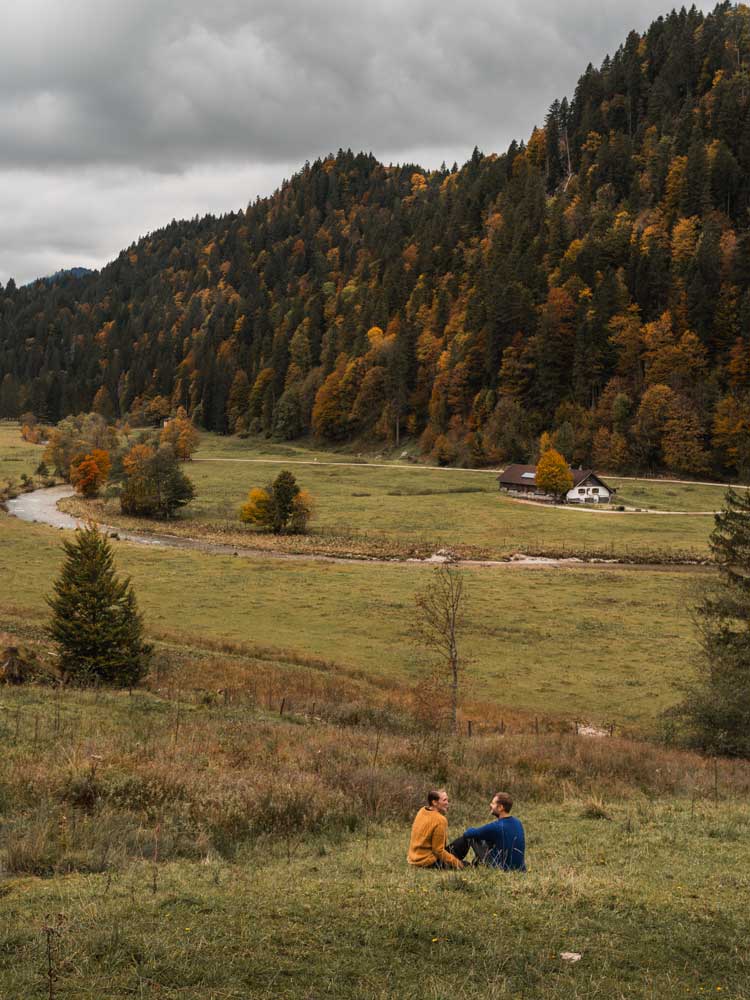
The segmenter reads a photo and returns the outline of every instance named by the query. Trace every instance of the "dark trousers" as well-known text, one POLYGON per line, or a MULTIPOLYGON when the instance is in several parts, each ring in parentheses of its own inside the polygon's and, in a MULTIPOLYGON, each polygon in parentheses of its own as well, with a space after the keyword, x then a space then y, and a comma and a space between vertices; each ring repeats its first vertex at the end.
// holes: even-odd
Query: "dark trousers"
POLYGON ((473 864, 482 864, 486 863, 487 856, 491 850, 491 846, 488 842, 474 838, 468 838, 462 835, 448 845, 446 849, 452 854, 460 860, 464 861, 470 849, 474 852, 473 864))

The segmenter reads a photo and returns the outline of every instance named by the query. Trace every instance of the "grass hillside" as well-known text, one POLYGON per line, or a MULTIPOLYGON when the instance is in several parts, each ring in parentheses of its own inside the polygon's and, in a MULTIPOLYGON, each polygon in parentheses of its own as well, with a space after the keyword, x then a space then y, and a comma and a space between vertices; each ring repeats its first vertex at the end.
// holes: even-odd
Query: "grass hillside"
POLYGON ((673 997, 713 994, 746 998, 747 878, 749 768, 617 739, 598 739, 543 729, 538 735, 516 716, 509 734, 487 731, 455 742, 419 728, 402 685, 381 686, 342 676, 328 664, 274 659, 237 647, 218 650, 161 643, 144 690, 122 693, 61 691, 42 688, 0 689, 0 788, 0 997, 74 997, 86 1000, 137 996, 223 1000, 230 998, 452 998, 673 997), (453 798, 451 830, 482 820, 495 787, 511 788, 528 834, 529 874, 413 872, 404 863, 409 825, 426 785, 446 782, 453 798), (583 955, 575 965, 561 959, 562 951, 583 955))

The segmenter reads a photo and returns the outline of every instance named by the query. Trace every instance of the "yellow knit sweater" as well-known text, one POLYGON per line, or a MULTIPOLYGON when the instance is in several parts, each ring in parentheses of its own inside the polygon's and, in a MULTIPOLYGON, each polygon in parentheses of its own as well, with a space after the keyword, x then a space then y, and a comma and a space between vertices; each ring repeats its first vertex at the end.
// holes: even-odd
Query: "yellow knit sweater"
POLYGON ((432 865, 439 860, 444 864, 457 868, 461 868, 463 863, 446 850, 447 826, 447 818, 436 810, 422 807, 417 814, 412 827, 408 854, 407 859, 409 864, 420 867, 424 867, 432 865))

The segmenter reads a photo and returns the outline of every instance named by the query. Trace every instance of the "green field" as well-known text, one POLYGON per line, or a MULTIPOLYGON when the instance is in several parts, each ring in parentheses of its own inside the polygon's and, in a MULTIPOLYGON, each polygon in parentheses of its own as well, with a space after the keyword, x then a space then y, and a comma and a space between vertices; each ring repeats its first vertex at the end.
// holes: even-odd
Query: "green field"
MULTIPOLYGON (((470 621, 463 647, 473 661, 468 669, 476 698, 522 708, 628 725, 651 722, 656 712, 674 700, 673 683, 684 675, 696 646, 688 610, 693 575, 682 571, 633 568, 528 569, 499 567, 466 570, 470 621)), ((250 560, 114 542, 119 568, 131 575, 150 630, 260 643, 309 653, 381 676, 415 678, 421 668, 421 654, 409 639, 416 592, 427 584, 431 568, 413 564, 324 563, 301 560, 268 559, 250 560)), ((1 516, 0 543, 4 571, 14 583, 6 599, 39 615, 45 612, 44 598, 61 562, 61 532, 1 516)))
MULTIPOLYGON (((696 567, 472 567, 465 569, 468 603, 462 733, 473 719, 473 738, 440 735, 422 720, 411 693, 426 664, 411 636, 415 596, 433 573, 424 563, 238 557, 112 541, 119 570, 131 575, 155 650, 150 676, 134 693, 0 686, 0 998, 4 1000, 166 998, 173 1000, 355 1000, 594 1000, 656 1000, 713 995, 747 1000, 749 769, 744 762, 716 761, 626 737, 654 734, 659 711, 679 699, 675 685, 690 675, 697 646, 689 606, 706 570, 696 567), (500 785, 512 791, 528 835, 529 874, 413 872, 404 863, 410 821, 427 786, 445 783, 452 797, 451 831, 484 820, 489 796, 500 785), (616 738, 575 736, 572 720, 615 725, 616 738), (560 958, 564 951, 582 955, 576 964, 560 958)), ((490 475, 402 466, 384 469, 323 466, 346 457, 268 446, 317 497, 322 533, 349 539, 375 532, 407 545, 419 537, 501 551, 538 545, 597 545, 621 526, 613 544, 679 549, 706 542, 669 534, 674 524, 710 527, 711 518, 613 516, 524 507, 498 498, 490 475), (507 538, 496 545, 491 532, 504 523, 507 538), (426 492, 481 487, 485 493, 426 492)), ((61 564, 63 532, 0 515, 0 560, 6 585, 0 598, 0 646, 23 644, 49 660, 44 599, 61 564)), ((237 502, 279 470, 257 444, 204 437, 202 457, 257 457, 263 464, 195 462, 188 469, 200 491, 187 533, 226 535, 237 502)), ((0 469, 31 473, 41 454, 0 423, 0 469)))
POLYGON ((707 765, 698 757, 621 740, 595 740, 570 735, 488 736, 439 744, 397 713, 354 724, 345 689, 312 687, 323 720, 302 713, 284 720, 260 707, 257 679, 265 664, 232 655, 202 664, 224 683, 232 670, 236 698, 211 702, 189 686, 199 680, 200 661, 172 660, 149 690, 128 694, 0 688, 2 810, 0 817, 0 996, 13 1000, 151 997, 191 1000, 334 998, 445 1000, 608 998, 650 1000, 708 995, 747 998, 749 770, 746 764, 707 765), (488 797, 499 783, 512 790, 527 833, 528 874, 414 872, 404 862, 409 825, 426 785, 445 781, 452 795, 451 831, 485 820, 488 797), (582 956, 574 965, 560 957, 566 951, 582 956))
POLYGON ((721 485, 659 482, 654 480, 622 480, 607 477, 607 481, 617 488, 617 502, 629 506, 661 511, 680 510, 690 512, 710 512, 721 508, 726 487, 721 485))
MULTIPOLYGON (((699 572, 674 569, 595 567, 581 568, 478 567, 467 569, 469 621, 464 643, 471 700, 530 711, 629 727, 651 727, 658 712, 677 698, 673 685, 688 673, 697 646, 688 608, 699 572)), ((415 594, 429 582, 430 567, 413 563, 322 562, 268 558, 250 559, 116 543, 118 566, 132 576, 150 631, 252 642, 334 660, 346 669, 388 678, 416 679, 424 668, 424 654, 411 640, 415 594)), ((389 534, 426 532, 447 542, 489 545, 489 524, 505 522, 513 540, 498 548, 523 548, 524 533, 560 546, 571 540, 560 527, 601 533, 612 542, 607 528, 629 531, 627 545, 638 545, 630 526, 640 526, 654 535, 650 545, 668 547, 671 529, 683 522, 708 528, 710 518, 632 517, 550 510, 511 503, 493 492, 425 495, 423 490, 492 484, 488 474, 423 470, 409 465, 394 468, 332 467, 319 464, 296 467, 301 482, 316 494, 321 519, 333 530, 338 518, 348 517, 351 531, 388 530, 389 534), (360 502, 369 504, 370 516, 351 513, 360 502), (370 492, 370 497, 352 497, 352 492, 370 492)), ((6 579, 13 581, 4 598, 14 609, 40 616, 46 612, 44 601, 61 561, 61 532, 0 515, 0 552, 6 579)), ((246 488, 271 476, 280 466, 195 461, 187 467, 198 488, 196 512, 183 528, 190 535, 210 518, 230 517, 246 488)), ((203 457, 247 455, 265 459, 261 445, 213 437, 204 440, 203 457)), ((0 425, 0 456, 14 454, 17 444, 10 425, 0 425)), ((305 448, 272 445, 270 451, 281 458, 308 460, 305 448)), ((20 448, 18 466, 37 464, 39 449, 20 448)))
MULTIPOLYGON (((519 551, 535 554, 599 556, 664 561, 686 556, 705 557, 712 516, 618 514, 573 508, 564 510, 519 503, 498 493, 495 472, 429 468, 401 460, 322 451, 303 445, 203 435, 195 461, 186 467, 196 489, 196 499, 168 529, 186 534, 207 533, 231 538, 235 544, 254 544, 258 534, 238 522, 238 509, 252 486, 265 485, 287 464, 303 487, 314 495, 316 512, 311 539, 293 544, 323 551, 354 549, 375 554, 425 554, 442 547, 452 547, 466 555, 502 558, 519 551), (385 467, 366 465, 365 461, 383 463, 385 467)), ((659 510, 710 511, 721 504, 721 487, 613 480, 626 504, 659 510)), ((15 423, 0 423, 0 477, 33 472, 43 449, 21 442, 15 423)), ((109 523, 121 523, 117 501, 108 502, 104 513, 109 523)))
POLYGON ((52 925, 58 996, 88 1000, 135 997, 206 1000, 340 998, 460 1000, 516 997, 534 1000, 605 997, 637 1000, 712 996, 747 999, 746 944, 750 929, 747 906, 748 808, 729 806, 718 819, 708 810, 659 804, 642 813, 615 808, 615 823, 580 820, 577 807, 525 809, 523 816, 533 835, 529 875, 518 877, 482 872, 461 876, 419 874, 404 870, 406 827, 378 829, 366 851, 361 838, 329 851, 317 842, 298 850, 291 863, 269 851, 238 866, 217 861, 160 865, 155 892, 151 864, 135 864, 116 874, 74 875, 52 880, 20 879, 5 887, 0 938, 0 986, 6 997, 47 998, 44 926, 52 925), (560 959, 564 951, 583 955, 575 965, 560 959))
POLYGON ((22 474, 32 475, 34 470, 41 460, 43 450, 41 446, 29 444, 21 438, 19 425, 15 422, 0 420, 0 489, 10 480, 18 484, 22 474))
MULTIPOLYGON (((401 462, 384 468, 321 465, 325 461, 348 462, 352 457, 308 451, 302 448, 204 436, 196 461, 188 469, 199 497, 185 515, 190 520, 211 522, 219 526, 236 525, 238 508, 251 487, 265 484, 279 472, 279 461, 287 461, 301 484, 315 496, 317 511, 315 528, 324 532, 381 534, 406 542, 417 538, 441 545, 466 545, 499 557, 518 550, 614 554, 652 553, 659 555, 687 551, 705 555, 712 517, 649 516, 574 509, 563 510, 518 503, 498 493, 496 472, 425 468, 401 462), (314 464, 294 466, 291 462, 310 462, 314 464)), ((712 510, 722 497, 720 488, 680 486, 642 481, 627 484, 634 505, 679 510, 712 510), (648 504, 639 501, 637 490, 647 488, 648 504)))

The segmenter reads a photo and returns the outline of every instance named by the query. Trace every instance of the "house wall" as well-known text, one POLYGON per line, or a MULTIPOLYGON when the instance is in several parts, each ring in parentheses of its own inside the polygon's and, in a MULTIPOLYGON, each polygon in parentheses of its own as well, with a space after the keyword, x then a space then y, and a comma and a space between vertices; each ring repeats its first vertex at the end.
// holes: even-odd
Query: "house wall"
POLYGON ((573 487, 566 495, 567 502, 607 502, 611 499, 611 494, 609 490, 602 486, 593 486, 585 484, 580 487, 573 487), (597 490, 596 494, 593 490, 597 490), (582 490, 586 492, 579 492, 582 490))

